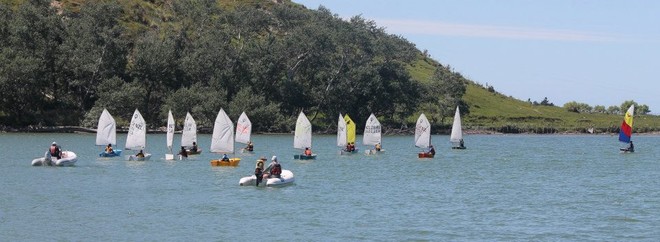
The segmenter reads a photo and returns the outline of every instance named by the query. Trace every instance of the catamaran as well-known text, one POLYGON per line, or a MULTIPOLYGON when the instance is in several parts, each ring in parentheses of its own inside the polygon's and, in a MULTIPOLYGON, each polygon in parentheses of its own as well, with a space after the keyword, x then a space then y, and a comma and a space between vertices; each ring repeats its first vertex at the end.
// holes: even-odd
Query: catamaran
MULTIPOLYGON (((432 149, 431 140, 431 127, 429 122, 425 115, 422 113, 419 117, 416 123, 415 136, 415 146, 424 149, 432 149)), ((425 151, 418 153, 418 158, 434 158, 434 152, 426 152, 425 151)))
MULTIPOLYGON (((294 148, 304 150, 311 149, 312 143, 312 126, 310 122, 302 111, 301 111, 297 119, 294 135, 294 148)), ((316 159, 316 154, 307 155, 303 153, 304 154, 298 154, 294 155, 294 159, 299 159, 303 160, 312 159, 316 159)))
MULTIPOLYGON (((104 109, 99 119, 98 123, 96 141, 96 146, 116 145, 116 123, 114 119, 110 113, 105 109, 104 109)), ((99 157, 113 157, 121 155, 122 150, 117 150, 113 149, 112 152, 102 151, 104 152, 99 153, 99 157)))
POLYGON ((619 141, 626 143, 628 143, 628 147, 619 149, 623 153, 630 153, 634 152, 634 146, 632 140, 631 141, 633 123, 634 105, 631 105, 625 114, 624 119, 621 125, 619 137, 619 141))
MULTIPOLYGON (((214 153, 230 154, 234 154, 234 130, 233 123, 223 109, 221 109, 218 114, 216 118, 213 131, 211 144, 210 151, 214 153)), ((241 159, 239 158, 229 158, 228 160, 216 159, 210 161, 212 166, 237 166, 241 159)))
POLYGON ((363 145, 366 145, 376 147, 373 149, 366 149, 364 154, 375 154, 379 152, 384 152, 385 150, 381 148, 381 125, 378 120, 373 113, 372 113, 367 120, 364 131, 363 140, 363 145))
MULTIPOLYGON (((139 150, 143 152, 146 147, 146 123, 139 111, 136 109, 132 117, 129 129, 125 146, 125 150, 139 150)), ((140 161, 149 160, 152 154, 144 153, 138 153, 134 155, 126 156, 126 160, 136 160, 140 161)))
POLYGON ((458 106, 457 106, 454 118, 453 123, 452 129, 450 137, 450 142, 453 144, 452 149, 467 149, 464 145, 462 130, 460 113, 459 108, 458 106))

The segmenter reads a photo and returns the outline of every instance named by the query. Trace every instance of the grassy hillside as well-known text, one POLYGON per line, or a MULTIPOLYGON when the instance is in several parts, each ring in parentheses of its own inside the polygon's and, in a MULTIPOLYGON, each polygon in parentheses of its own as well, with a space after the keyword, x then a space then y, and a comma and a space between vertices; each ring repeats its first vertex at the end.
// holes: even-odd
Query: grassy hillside
MULTIPOLYGON (((580 113, 570 112, 561 107, 535 105, 495 92, 490 92, 484 87, 468 80, 467 90, 462 99, 470 106, 470 113, 462 118, 464 128, 479 131, 489 131, 511 133, 529 132, 538 133, 577 132, 586 132, 590 128, 594 128, 595 133, 608 133, 617 132, 622 121, 622 115, 618 115, 595 113, 580 113)), ((431 78, 436 67, 440 64, 429 58, 424 58, 421 54, 418 60, 408 67, 411 76, 417 81, 426 82, 431 78)), ((634 132, 652 132, 659 131, 660 123, 660 116, 652 115, 640 115, 635 118, 634 132)), ((452 118, 448 118, 446 126, 452 122, 452 118)))

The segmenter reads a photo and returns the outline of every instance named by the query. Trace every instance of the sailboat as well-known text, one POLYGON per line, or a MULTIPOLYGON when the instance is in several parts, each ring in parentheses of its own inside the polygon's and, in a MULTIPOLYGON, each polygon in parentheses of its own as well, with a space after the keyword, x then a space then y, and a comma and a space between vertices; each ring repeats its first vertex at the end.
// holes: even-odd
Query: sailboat
MULTIPOLYGON (((338 146, 343 147, 339 154, 348 154, 355 153, 359 150, 355 148, 356 126, 352 119, 346 114, 342 119, 340 114, 339 122, 344 121, 345 123, 341 130, 345 130, 342 136, 344 139, 341 146, 338 141, 338 146)), ((338 133, 338 138, 340 137, 338 133)), ((339 127, 338 130, 339 133, 339 127)))
MULTIPOLYGON (((106 109, 104 109, 99 119, 98 124, 96 140, 96 146, 116 145, 116 124, 114 119, 106 109)), ((108 152, 104 151, 99 154, 100 157, 113 157, 121 155, 122 150, 114 150, 113 148, 112 152, 108 152)))
POLYGON ((633 123, 634 105, 631 105, 625 114, 624 119, 621 125, 619 137, 619 141, 630 144, 627 148, 622 148, 619 150, 623 153, 630 153, 634 152, 634 146, 632 140, 631 141, 633 123))
MULTIPOLYGON (((294 148, 299 149, 305 150, 307 149, 311 149, 312 143, 312 126, 310 122, 302 111, 301 111, 297 119, 294 135, 294 148)), ((299 159, 303 160, 312 159, 316 159, 316 154, 307 155, 303 154, 296 154, 293 159, 299 159)))
MULTIPOLYGON (((424 149, 432 148, 431 141, 431 127, 429 122, 425 115, 422 113, 419 117, 416 124, 415 135, 415 146, 424 149)), ((434 152, 421 152, 417 154, 419 158, 434 158, 434 152)))
MULTIPOLYGON (((217 153, 230 154, 234 154, 234 129, 233 124, 231 120, 222 108, 218 114, 215 120, 211 143, 210 152, 217 153)), ((215 159, 210 161, 212 166, 237 166, 241 159, 239 158, 230 158, 227 160, 215 159)))
MULTIPOLYGON (((252 126, 251 122, 247 116, 245 112, 243 112, 240 116, 237 122, 236 131, 236 139, 235 141, 240 143, 247 144, 245 145, 251 144, 251 132, 252 126)), ((241 149, 242 152, 253 152, 253 151, 252 147, 249 147, 241 149)))
MULTIPOLYGON (((125 146, 125 150, 138 150, 143 151, 146 147, 146 123, 139 111, 136 109, 132 117, 129 129, 125 146)), ((134 155, 126 156, 127 160, 136 160, 140 161, 149 160, 152 154, 144 153, 143 152, 143 156, 137 156, 141 153, 134 155)))
POLYGON ((375 115, 371 114, 367 120, 364 131, 363 140, 363 145, 374 146, 378 146, 374 149, 367 149, 364 154, 375 154, 378 152, 384 152, 384 149, 377 149, 381 144, 381 125, 375 115))
POLYGON ((185 147, 188 155, 195 155, 199 154, 203 151, 197 147, 197 130, 195 121, 189 112, 188 112, 185 119, 182 133, 181 146, 185 147))
POLYGON ((173 140, 175 128, 175 123, 171 110, 169 110, 168 115, 167 130, 166 141, 166 145, 169 153, 166 154, 166 160, 174 160, 173 147, 173 140))
POLYGON ((342 115, 341 116, 341 112, 338 117, 337 128, 337 146, 341 148, 340 153, 341 154, 343 154, 348 144, 347 139, 347 133, 346 131, 347 127, 346 122, 342 115))
POLYGON ((464 146, 462 130, 461 119, 460 114, 459 107, 457 106, 454 118, 453 123, 452 129, 450 137, 450 142, 453 144, 452 149, 466 149, 466 147, 464 146))

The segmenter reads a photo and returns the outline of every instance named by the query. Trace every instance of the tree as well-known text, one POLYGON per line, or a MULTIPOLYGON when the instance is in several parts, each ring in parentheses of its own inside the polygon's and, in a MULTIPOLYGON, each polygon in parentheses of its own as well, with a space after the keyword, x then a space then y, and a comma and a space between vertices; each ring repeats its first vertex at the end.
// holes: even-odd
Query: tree
POLYGON ((640 114, 645 115, 651 112, 651 111, 647 105, 643 104, 636 107, 635 112, 636 114, 640 114))
MULTIPOLYGON (((631 100, 626 100, 628 101, 624 101, 620 106, 620 110, 622 113, 627 111, 632 105, 637 106, 635 107, 639 106, 635 101, 631 100)), ((636 111, 635 113, 637 113, 636 111)))
POLYGON ((595 105, 593 109, 594 112, 597 113, 606 113, 607 111, 605 107, 606 106, 600 105, 595 105))
POLYGON ((621 110, 619 106, 612 105, 607 108, 607 112, 610 114, 618 114, 622 111, 621 110))

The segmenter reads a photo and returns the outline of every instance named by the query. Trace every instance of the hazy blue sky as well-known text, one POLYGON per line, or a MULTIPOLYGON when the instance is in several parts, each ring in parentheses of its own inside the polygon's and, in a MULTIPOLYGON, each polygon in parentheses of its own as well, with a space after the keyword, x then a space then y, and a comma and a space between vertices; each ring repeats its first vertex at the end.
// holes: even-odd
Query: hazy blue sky
POLYGON ((412 42, 421 50, 428 50, 431 57, 459 72, 475 82, 492 85, 498 91, 522 100, 540 101, 545 97, 558 106, 570 101, 584 102, 593 105, 619 105, 626 99, 649 105, 653 113, 660 113, 660 80, 658 73, 660 69, 660 1, 552 0, 538 1, 526 0, 348 0, 292 0, 313 10, 322 5, 341 17, 346 18, 357 15, 376 21, 377 25, 385 27, 388 33, 400 35, 412 42))

